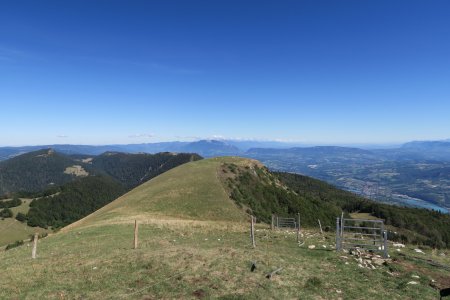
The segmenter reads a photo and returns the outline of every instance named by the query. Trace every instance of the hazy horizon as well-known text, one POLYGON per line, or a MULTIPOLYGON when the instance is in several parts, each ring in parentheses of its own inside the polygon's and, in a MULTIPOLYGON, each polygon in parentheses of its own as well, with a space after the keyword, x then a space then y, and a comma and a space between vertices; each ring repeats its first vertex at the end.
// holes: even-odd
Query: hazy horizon
POLYGON ((116 143, 94 143, 90 144, 84 143, 50 143, 28 144, 22 144, 12 145, 0 143, 0 147, 31 147, 46 146, 59 145, 82 146, 99 146, 122 145, 156 144, 159 143, 167 143, 186 142, 184 143, 203 141, 211 141, 213 140, 226 142, 257 143, 271 143, 275 144, 277 143, 281 145, 296 147, 332 146, 366 148, 393 148, 398 147, 406 143, 413 142, 443 141, 449 141, 450 139, 432 140, 414 140, 401 142, 383 143, 347 143, 343 142, 339 143, 315 142, 292 141, 280 140, 240 139, 211 137, 199 138, 194 139, 153 141, 144 142, 116 143))

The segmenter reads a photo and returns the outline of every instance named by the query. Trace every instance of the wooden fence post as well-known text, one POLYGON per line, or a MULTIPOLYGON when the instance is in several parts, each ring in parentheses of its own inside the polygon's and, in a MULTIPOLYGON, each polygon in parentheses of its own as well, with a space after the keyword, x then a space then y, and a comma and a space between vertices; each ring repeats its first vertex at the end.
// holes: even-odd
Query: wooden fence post
POLYGON ((35 259, 36 258, 37 246, 38 239, 38 235, 37 231, 34 235, 33 243, 32 254, 32 259, 35 259))
POLYGON ((339 219, 337 216, 336 221, 336 251, 340 251, 340 228, 339 219))
POLYGON ((383 232, 384 244, 384 258, 388 258, 387 240, 387 231, 385 231, 383 232))
POLYGON ((300 213, 298 213, 298 217, 297 232, 297 241, 299 244, 300 238, 300 213))
POLYGON ((251 235, 252 245, 254 249, 256 247, 255 243, 255 239, 254 234, 255 236, 254 225, 254 220, 252 215, 251 218, 251 235))
POLYGON ((323 234, 323 232, 321 224, 320 219, 318 219, 319 229, 320 227, 320 233, 323 234))
POLYGON ((273 232, 274 228, 274 214, 272 214, 271 225, 271 229, 273 232))
POLYGON ((138 245, 138 225, 137 220, 135 220, 134 229, 134 249, 137 249, 138 245))

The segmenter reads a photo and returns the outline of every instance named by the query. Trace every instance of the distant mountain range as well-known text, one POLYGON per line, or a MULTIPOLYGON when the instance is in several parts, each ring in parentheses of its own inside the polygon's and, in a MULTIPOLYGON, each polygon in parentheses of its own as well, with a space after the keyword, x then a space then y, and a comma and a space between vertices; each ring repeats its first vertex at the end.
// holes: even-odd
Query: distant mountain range
POLYGON ((90 145, 68 145, 62 144, 34 146, 10 147, 0 147, 0 161, 22 154, 33 151, 50 148, 61 153, 68 154, 75 154, 98 155, 109 151, 114 152, 137 153, 181 152, 188 153, 196 153, 202 156, 207 157, 231 155, 239 155, 251 148, 288 148, 301 145, 297 143, 287 143, 272 141, 247 141, 225 140, 200 140, 193 142, 183 142, 177 141, 171 142, 149 143, 140 144, 110 145, 102 145, 98 146, 90 145))
POLYGON ((71 145, 63 144, 32 146, 12 147, 0 147, 0 161, 25 153, 38 150, 51 148, 58 152, 70 155, 75 154, 97 155, 107 152, 144 153, 175 152, 196 153, 204 157, 208 157, 233 155, 237 155, 266 152, 275 152, 296 154, 296 152, 300 153, 331 154, 354 154, 359 151, 368 155, 373 155, 380 158, 400 160, 416 159, 439 160, 450 161, 450 140, 436 141, 417 141, 406 143, 397 147, 386 147, 385 149, 372 146, 366 147, 324 146, 307 146, 306 144, 270 141, 220 140, 201 140, 193 142, 179 142, 181 141, 136 144, 132 144, 92 145, 71 145), (289 149, 285 151, 280 151, 283 149, 289 149))
POLYGON ((228 156, 240 156, 257 159, 261 161, 273 170, 298 173, 318 178, 339 187, 373 199, 393 203, 423 207, 446 211, 450 206, 450 140, 434 141, 417 141, 406 143, 394 148, 379 149, 375 148, 365 149, 355 147, 323 146, 306 147, 305 145, 277 142, 261 141, 211 140, 202 140, 194 142, 168 142, 141 144, 93 146, 87 145, 59 145, 12 147, 6 147, 0 148, 0 161, 28 152, 37 150, 43 147, 50 147, 60 153, 68 155, 99 155, 106 152, 149 153, 169 152, 178 153, 196 153, 203 157, 228 156))

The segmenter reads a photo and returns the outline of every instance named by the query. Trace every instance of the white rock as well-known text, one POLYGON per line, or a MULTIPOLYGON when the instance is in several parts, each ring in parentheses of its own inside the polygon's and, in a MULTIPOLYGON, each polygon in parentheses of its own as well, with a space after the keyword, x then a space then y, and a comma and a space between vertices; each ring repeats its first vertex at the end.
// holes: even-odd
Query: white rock
POLYGON ((396 251, 398 252, 402 252, 400 251, 402 250, 397 248, 396 251))
POLYGON ((322 245, 323 248, 327 248, 327 246, 326 245, 322 245))
POLYGON ((336 288, 336 293, 341 294, 343 292, 341 290, 337 289, 336 288))
POLYGON ((315 249, 316 246, 314 245, 310 245, 309 244, 308 249, 315 249))
POLYGON ((415 281, 411 281, 406 284, 408 285, 416 285, 419 283, 415 281))
POLYGON ((420 249, 415 249, 413 250, 417 253, 420 253, 425 254, 425 252, 424 252, 420 249))
POLYGON ((358 264, 358 267, 363 268, 365 267, 361 264, 358 264))
POLYGON ((421 277, 417 275, 413 275, 410 277, 418 279, 421 277))
POLYGON ((405 248, 405 245, 400 243, 395 243, 394 242, 393 247, 401 248, 405 248))

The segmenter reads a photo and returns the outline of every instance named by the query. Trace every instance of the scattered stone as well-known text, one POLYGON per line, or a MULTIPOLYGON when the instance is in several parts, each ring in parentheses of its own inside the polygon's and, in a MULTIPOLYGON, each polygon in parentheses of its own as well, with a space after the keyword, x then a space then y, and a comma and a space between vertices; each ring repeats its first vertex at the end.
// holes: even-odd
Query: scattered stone
POLYGON ((405 248, 405 245, 400 243, 395 243, 394 242, 393 247, 400 248, 405 248))
POLYGON ((93 270, 96 270, 97 268, 98 267, 93 267, 93 270))
POLYGON ((420 248, 419 250, 418 248, 413 250, 417 253, 425 254, 425 252, 423 252, 420 248))
POLYGON ((308 249, 315 249, 316 246, 314 245, 310 245, 309 244, 308 249))
POLYGON ((421 277, 417 275, 413 275, 410 277, 418 279, 421 277))
POLYGON ((431 279, 429 283, 429 286, 433 288, 439 289, 439 287, 436 283, 436 280, 432 279, 431 279))
POLYGON ((340 256, 340 258, 347 259, 349 258, 346 256, 340 256))
POLYGON ((361 264, 358 264, 358 267, 363 268, 365 267, 361 264))
POLYGON ((322 245, 323 248, 327 248, 327 246, 326 245, 322 245))
POLYGON ((419 283, 415 281, 411 281, 406 284, 408 285, 416 285, 419 283))
POLYGON ((385 265, 386 260, 381 258, 378 258, 374 257, 373 259, 372 257, 372 261, 375 265, 382 266, 384 263, 385 265))
POLYGON ((336 293, 341 294, 343 292, 341 290, 337 289, 336 288, 336 293))
POLYGON ((396 251, 398 252, 402 252, 400 251, 402 250, 397 248, 396 251))

